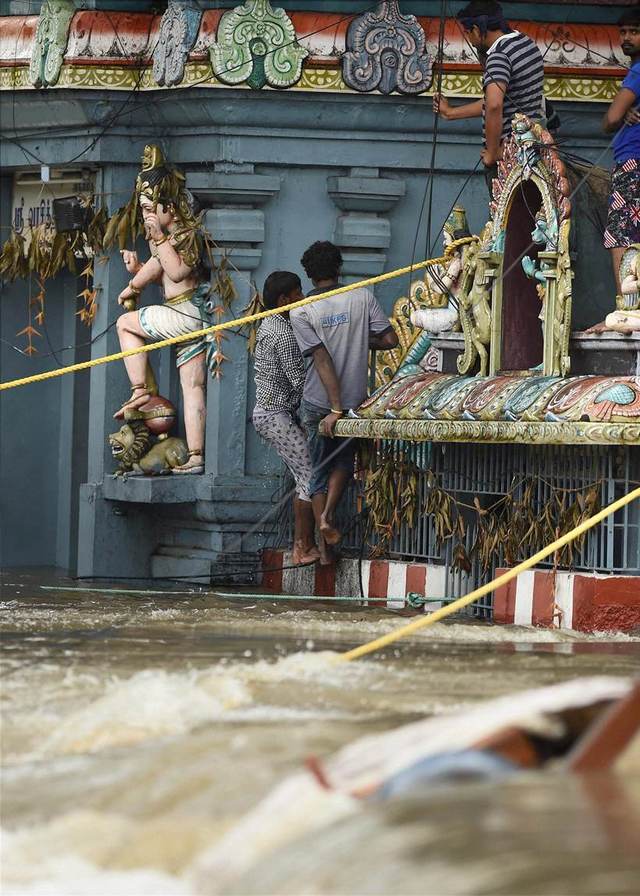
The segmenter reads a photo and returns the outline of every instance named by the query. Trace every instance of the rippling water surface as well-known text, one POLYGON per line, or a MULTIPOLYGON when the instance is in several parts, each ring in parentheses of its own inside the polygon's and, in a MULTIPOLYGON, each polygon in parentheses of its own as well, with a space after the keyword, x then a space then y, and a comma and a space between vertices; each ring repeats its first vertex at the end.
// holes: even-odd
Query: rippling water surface
POLYGON ((120 594, 64 590, 78 584, 16 575, 6 577, 2 587, 3 632, 2 749, 3 894, 90 894, 94 896, 162 894, 390 894, 636 894, 640 889, 640 750, 632 751, 618 779, 587 783, 561 774, 526 775, 501 784, 475 784, 436 790, 426 798, 363 805, 356 812, 340 813, 320 831, 290 830, 280 844, 235 876, 217 876, 211 863, 218 841, 281 780, 301 769, 305 756, 325 757, 356 738, 518 690, 595 674, 629 676, 640 671, 640 642, 628 637, 606 638, 467 623, 439 624, 414 636, 411 641, 356 663, 331 666, 332 655, 400 625, 403 619, 387 611, 256 601, 250 594, 231 600, 189 593, 120 594))

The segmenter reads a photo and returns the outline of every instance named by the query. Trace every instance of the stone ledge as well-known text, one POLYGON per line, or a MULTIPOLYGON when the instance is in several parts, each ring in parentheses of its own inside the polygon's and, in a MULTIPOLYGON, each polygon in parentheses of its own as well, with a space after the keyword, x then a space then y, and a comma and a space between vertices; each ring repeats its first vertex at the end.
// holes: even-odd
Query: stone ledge
POLYGON ((107 478, 102 482, 102 491, 105 499, 125 502, 170 504, 194 502, 198 499, 199 481, 206 477, 199 475, 168 475, 166 476, 151 476, 107 478))

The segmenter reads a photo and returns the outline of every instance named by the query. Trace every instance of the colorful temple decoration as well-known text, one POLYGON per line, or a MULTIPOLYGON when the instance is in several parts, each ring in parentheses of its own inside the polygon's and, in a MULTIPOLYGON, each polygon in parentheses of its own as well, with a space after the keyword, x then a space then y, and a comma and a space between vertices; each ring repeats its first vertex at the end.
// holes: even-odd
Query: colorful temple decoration
POLYGON ((73 0, 45 0, 42 6, 32 47, 31 58, 29 69, 29 82, 36 87, 44 87, 53 86, 57 83, 62 66, 71 21, 75 11, 75 6, 73 0))
POLYGON ((168 5, 161 21, 158 41, 153 56, 153 76, 156 83, 161 86, 175 86, 183 80, 187 60, 197 38, 202 13, 186 0, 168 0, 168 5))
MULTIPOLYGON (((462 209, 455 209, 445 228, 445 259, 412 284, 410 295, 397 300, 392 320, 399 335, 399 346, 388 359, 383 352, 377 363, 378 390, 348 419, 338 422, 336 432, 341 436, 451 442, 519 442, 537 444, 640 444, 640 375, 629 375, 628 359, 619 361, 623 369, 616 369, 612 358, 602 365, 596 346, 586 370, 607 369, 608 375, 571 376, 570 350, 573 267, 569 243, 572 209, 570 198, 575 172, 562 162, 547 130, 517 113, 493 185, 491 216, 480 237, 466 236, 462 209), (433 371, 433 338, 445 332, 462 334, 460 352, 449 368, 457 372, 433 371)), ((625 270, 636 270, 639 248, 634 247, 635 261, 624 258, 625 270)))
POLYGON ((427 51, 425 33, 415 16, 401 14, 398 0, 381 3, 376 11, 365 12, 350 23, 346 38, 346 51, 342 57, 342 73, 345 84, 354 90, 365 93, 376 90, 383 94, 390 94, 395 90, 404 94, 418 94, 428 89, 432 79, 432 61, 427 51))
POLYGON ((246 4, 224 14, 220 21, 216 41, 209 49, 213 73, 223 83, 234 86, 245 83, 256 90, 266 85, 276 88, 288 88, 297 83, 301 77, 303 61, 309 52, 298 45, 294 25, 282 8, 273 9, 268 0, 249 0, 246 4))
MULTIPOLYGON (((171 0, 163 16, 142 12, 78 9, 72 0, 45 0, 39 15, 0 17, 0 89, 26 89, 35 87, 124 90, 149 90, 178 86, 276 88, 337 92, 421 94, 430 88, 432 63, 438 43, 439 20, 434 17, 403 15, 398 0, 381 4, 376 11, 339 19, 332 13, 284 12, 264 0, 251 0, 230 10, 208 9, 202 12, 183 0, 171 0)), ((615 26, 512 21, 513 26, 533 37, 545 56, 546 94, 551 100, 608 101, 614 96, 626 65, 615 26)), ((472 97, 481 96, 481 70, 455 22, 448 20, 444 31, 442 88, 448 96, 472 97)))

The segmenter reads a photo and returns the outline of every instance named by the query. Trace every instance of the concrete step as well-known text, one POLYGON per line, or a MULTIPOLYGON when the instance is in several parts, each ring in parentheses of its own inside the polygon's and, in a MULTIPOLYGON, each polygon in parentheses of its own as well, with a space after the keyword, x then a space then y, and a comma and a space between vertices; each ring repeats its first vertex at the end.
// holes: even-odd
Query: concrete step
POLYGON ((170 520, 163 523, 159 541, 162 546, 190 549, 199 549, 225 553, 256 553, 263 546, 264 536, 257 533, 246 534, 242 528, 235 530, 226 525, 222 527, 215 523, 187 520, 170 520))
POLYGON ((246 554, 237 553, 221 554, 214 550, 160 545, 151 558, 151 575, 155 578, 178 578, 203 584, 210 584, 213 576, 214 584, 223 582, 252 584, 258 577, 257 571, 259 560, 246 554))

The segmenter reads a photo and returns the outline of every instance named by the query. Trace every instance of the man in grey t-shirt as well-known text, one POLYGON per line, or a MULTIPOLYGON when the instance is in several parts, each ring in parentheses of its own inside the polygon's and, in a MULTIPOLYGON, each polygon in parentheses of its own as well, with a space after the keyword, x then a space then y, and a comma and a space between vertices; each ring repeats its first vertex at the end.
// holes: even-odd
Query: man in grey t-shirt
MULTIPOLYGON (((290 312, 290 322, 303 355, 308 361, 301 408, 301 417, 309 442, 313 466, 313 472, 310 491, 317 525, 320 533, 321 564, 333 562, 329 545, 337 544, 342 536, 334 525, 335 510, 353 472, 354 450, 352 440, 333 438, 335 424, 347 409, 358 407, 367 396, 368 354, 370 348, 386 350, 398 345, 398 338, 388 318, 369 289, 357 288, 290 312)), ((342 265, 342 258, 339 248, 329 242, 315 242, 304 254, 301 262, 314 287, 311 295, 328 291, 336 287, 342 265)))

